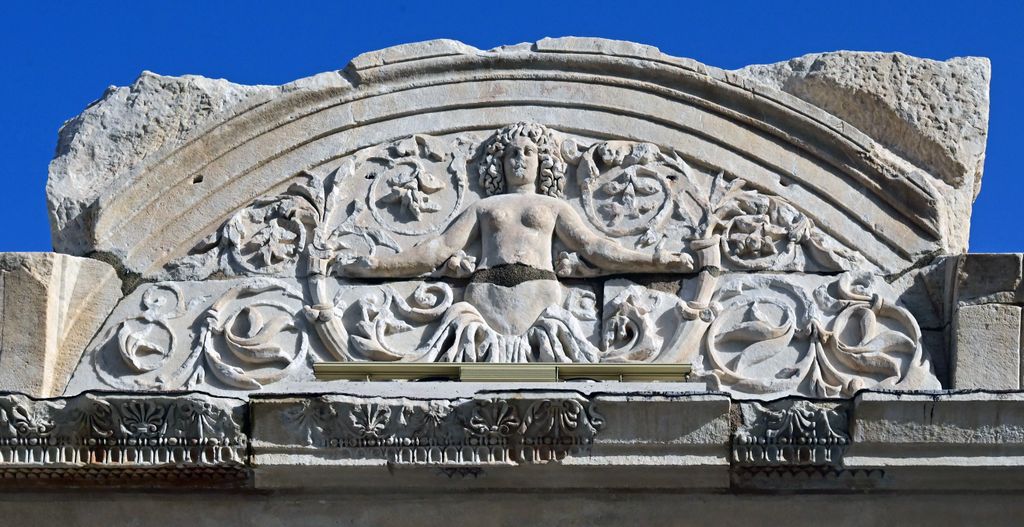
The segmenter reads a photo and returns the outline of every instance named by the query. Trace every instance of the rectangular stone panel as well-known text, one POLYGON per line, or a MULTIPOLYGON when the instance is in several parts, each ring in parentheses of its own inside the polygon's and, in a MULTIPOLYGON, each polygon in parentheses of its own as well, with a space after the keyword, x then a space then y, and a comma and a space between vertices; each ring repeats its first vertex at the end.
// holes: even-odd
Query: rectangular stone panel
POLYGON ((960 306, 956 314, 952 330, 955 337, 951 373, 953 388, 964 389, 982 388, 987 389, 1018 389, 1020 385, 1020 374, 1021 308, 1017 306, 998 304, 960 306))
POLYGON ((1021 286, 1022 270, 1022 253, 1005 253, 1003 254, 967 254, 959 256, 955 275, 956 297, 952 300, 957 303, 975 304, 988 303, 1016 303, 1020 297, 1018 291, 1021 286))
POLYGON ((704 272, 687 279, 611 279, 603 284, 602 332, 603 362, 692 363, 695 377, 711 381, 711 385, 745 399, 770 399, 796 394, 814 397, 851 397, 860 389, 901 389, 934 390, 942 389, 932 361, 946 366, 944 340, 922 337, 921 326, 902 301, 909 291, 920 291, 913 281, 892 285, 879 277, 861 273, 844 274, 704 272))
POLYGON ((312 363, 323 361, 511 362, 595 362, 591 360, 573 360, 573 353, 597 353, 599 318, 592 287, 541 280, 530 281, 513 288, 440 281, 354 282, 330 278, 310 285, 301 280, 260 277, 186 282, 159 282, 142 285, 122 300, 91 342, 68 387, 68 395, 92 389, 141 390, 201 389, 222 394, 250 393, 267 387, 278 392, 320 390, 312 374, 312 363), (536 302, 538 285, 548 289, 558 303, 551 305, 536 302), (501 317, 491 311, 495 303, 502 303, 513 316, 501 317), (472 287, 479 297, 475 307, 464 301, 472 287), (512 327, 514 317, 520 318, 521 327, 512 327))

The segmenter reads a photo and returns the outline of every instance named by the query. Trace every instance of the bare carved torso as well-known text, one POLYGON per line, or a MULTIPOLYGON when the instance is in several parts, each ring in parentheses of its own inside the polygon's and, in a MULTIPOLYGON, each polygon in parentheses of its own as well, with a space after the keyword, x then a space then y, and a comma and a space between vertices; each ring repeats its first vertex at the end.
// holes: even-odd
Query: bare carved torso
POLYGON ((478 222, 480 229, 482 249, 478 268, 484 269, 509 264, 522 264, 539 269, 552 271, 552 241, 559 212, 565 205, 560 199, 537 194, 506 194, 485 198, 476 204, 478 222))

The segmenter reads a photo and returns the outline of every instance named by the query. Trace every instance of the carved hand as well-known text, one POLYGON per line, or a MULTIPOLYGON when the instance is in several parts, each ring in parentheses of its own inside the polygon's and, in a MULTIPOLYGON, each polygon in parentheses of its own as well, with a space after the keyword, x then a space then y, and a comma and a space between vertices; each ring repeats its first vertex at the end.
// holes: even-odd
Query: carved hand
POLYGON ((350 262, 341 266, 344 276, 363 277, 373 276, 378 267, 378 262, 376 257, 372 256, 358 256, 350 262))
POLYGON ((654 261, 658 266, 662 267, 667 271, 679 271, 686 272, 694 270, 693 258, 688 254, 682 253, 671 253, 663 251, 658 248, 654 254, 654 261))

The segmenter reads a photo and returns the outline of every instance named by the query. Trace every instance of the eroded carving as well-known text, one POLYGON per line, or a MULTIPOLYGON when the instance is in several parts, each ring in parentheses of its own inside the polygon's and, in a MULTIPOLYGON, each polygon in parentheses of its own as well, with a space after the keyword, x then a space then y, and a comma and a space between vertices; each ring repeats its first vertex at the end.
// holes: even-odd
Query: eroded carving
POLYGON ((143 313, 121 321, 99 337, 89 363, 96 374, 109 387, 132 390, 169 390, 211 385, 208 374, 220 385, 235 389, 254 389, 290 376, 294 378, 309 371, 309 338, 299 316, 303 303, 302 292, 284 282, 265 278, 251 278, 231 282, 214 300, 211 294, 187 298, 177 283, 159 283, 144 287, 142 294, 143 313), (194 339, 180 338, 186 329, 194 329, 194 339))
POLYGON ((175 346, 175 334, 168 324, 168 320, 182 316, 184 309, 184 300, 180 289, 172 284, 160 284, 146 291, 142 299, 142 311, 140 315, 123 321, 116 328, 117 348, 124 363, 136 373, 145 373, 158 369, 167 360, 175 346))
MULTIPOLYGON (((695 229, 697 236, 703 239, 715 237, 719 240, 722 261, 726 268, 738 270, 809 270, 844 271, 866 266, 863 258, 826 237, 807 216, 783 199, 746 188, 747 182, 738 178, 727 181, 722 172, 709 181, 707 191, 694 186, 684 189, 685 197, 678 200, 677 213, 690 224, 695 217, 702 219, 695 229)), ((688 165, 683 164, 683 171, 691 171, 688 165)))
POLYGON ((611 301, 611 308, 604 323, 604 346, 607 360, 620 359, 639 362, 646 362, 653 358, 661 351, 663 341, 652 319, 652 312, 660 297, 642 287, 633 285, 623 291, 611 301))
POLYGON ((241 402, 195 394, 168 396, 129 396, 84 394, 70 399, 35 400, 19 395, 0 396, 0 472, 17 467, 69 466, 90 467, 115 466, 123 468, 140 467, 156 468, 165 466, 192 467, 230 466, 245 463, 248 440, 242 429, 244 411, 241 402))
POLYGON ((438 319, 452 306, 454 295, 450 286, 444 283, 423 283, 417 287, 410 299, 406 302, 391 286, 384 286, 378 289, 379 296, 370 296, 359 301, 358 306, 362 315, 354 334, 350 337, 352 345, 361 356, 371 360, 400 360, 411 356, 408 350, 397 349, 388 343, 388 337, 393 334, 409 331, 412 327, 409 322, 425 323, 438 319))
POLYGON ((423 235, 436 231, 449 223, 462 206, 467 186, 466 163, 463 149, 458 147, 449 151, 435 139, 428 136, 417 135, 390 145, 382 155, 370 157, 364 170, 373 181, 368 190, 367 205, 377 223, 395 233, 407 235, 423 235))
POLYGON ((282 411, 282 422, 288 435, 302 444, 319 448, 340 449, 343 456, 356 459, 380 456, 400 464, 474 465, 547 462, 585 451, 605 424, 603 419, 589 400, 573 398, 502 398, 455 401, 343 401, 320 398, 302 400, 282 411))
POLYGON ((797 400, 764 404, 744 403, 740 405, 742 423, 733 436, 732 461, 737 464, 759 466, 842 465, 842 456, 850 442, 848 408, 842 404, 797 400))
POLYGON ((660 241, 662 237, 661 231, 673 208, 672 189, 668 178, 676 178, 683 174, 682 166, 686 163, 676 155, 672 157, 666 156, 654 144, 612 141, 594 144, 581 156, 577 176, 580 180, 583 207, 589 220, 604 233, 617 237, 643 234, 636 242, 641 246, 650 246, 660 241))
POLYGON ((286 377, 305 365, 309 347, 306 333, 297 327, 298 315, 303 298, 300 292, 292 290, 285 285, 267 280, 254 280, 229 289, 207 310, 196 350, 192 355, 206 362, 206 368, 201 367, 190 359, 179 369, 182 373, 194 368, 189 385, 202 383, 204 372, 210 371, 221 381, 230 386, 243 389, 255 389, 286 377))

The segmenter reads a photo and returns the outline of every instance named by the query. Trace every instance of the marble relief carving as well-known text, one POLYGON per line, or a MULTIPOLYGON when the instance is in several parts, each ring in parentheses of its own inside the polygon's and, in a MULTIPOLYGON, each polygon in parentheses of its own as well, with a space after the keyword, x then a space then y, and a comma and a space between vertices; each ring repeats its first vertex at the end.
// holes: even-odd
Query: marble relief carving
POLYGON ((938 388, 920 345, 920 330, 909 311, 880 296, 870 274, 844 273, 834 280, 804 280, 778 275, 736 275, 725 280, 716 296, 718 312, 705 337, 705 352, 695 369, 713 376, 722 386, 741 394, 806 394, 822 397, 851 396, 863 388, 892 389, 938 388))
POLYGON ((294 444, 337 451, 343 458, 358 459, 383 455, 395 464, 474 465, 549 462, 587 449, 604 426, 604 418, 590 400, 574 398, 500 398, 459 401, 351 402, 321 399, 301 399, 281 412, 282 426, 294 444))
POLYGON ((0 396, 0 473, 14 467, 42 467, 108 466, 121 468, 162 466, 192 468, 243 464, 247 455, 248 439, 244 431, 245 410, 242 401, 207 396, 199 394, 142 396, 84 394, 71 399, 37 400, 19 395, 0 396))
POLYGON ((147 285, 126 299, 86 357, 93 374, 79 369, 71 385, 87 386, 92 374, 111 387, 165 389, 209 386, 230 391, 308 380, 313 361, 598 362, 692 362, 698 374, 733 392, 758 397, 785 394, 848 396, 862 388, 937 388, 916 321, 885 287, 859 271, 867 265, 857 252, 840 244, 795 205, 746 184, 742 178, 665 147, 643 142, 585 140, 536 123, 516 123, 489 134, 463 134, 452 137, 414 136, 344 157, 331 166, 300 173, 282 192, 255 200, 167 269, 167 278, 224 277, 209 288, 178 279, 147 285), (646 285, 652 277, 675 284, 676 292, 646 285))
POLYGON ((767 404, 751 403, 740 403, 740 423, 732 438, 732 462, 742 466, 797 466, 824 465, 841 466, 843 455, 850 444, 849 423, 850 408, 841 404, 800 400, 786 400, 767 404))

